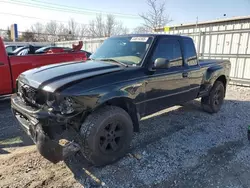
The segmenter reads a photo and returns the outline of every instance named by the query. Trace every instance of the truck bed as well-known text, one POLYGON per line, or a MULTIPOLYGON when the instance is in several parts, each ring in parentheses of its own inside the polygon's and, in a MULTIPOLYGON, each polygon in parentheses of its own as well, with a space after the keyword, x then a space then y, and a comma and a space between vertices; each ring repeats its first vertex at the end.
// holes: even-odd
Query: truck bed
POLYGON ((224 62, 228 62, 226 61, 230 62, 228 60, 218 59, 199 59, 199 63, 201 67, 211 66, 209 65, 214 64, 220 64, 224 62))
POLYGON ((219 63, 223 62, 225 60, 217 59, 199 59, 199 64, 202 65, 206 64, 219 63))

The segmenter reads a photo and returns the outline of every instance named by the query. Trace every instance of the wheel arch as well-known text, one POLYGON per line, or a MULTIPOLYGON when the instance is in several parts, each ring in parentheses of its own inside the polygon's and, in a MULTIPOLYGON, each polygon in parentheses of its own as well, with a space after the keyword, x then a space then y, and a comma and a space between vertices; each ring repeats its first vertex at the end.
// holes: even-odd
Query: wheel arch
POLYGON ((226 89, 227 84, 227 80, 225 75, 222 75, 218 77, 215 81, 221 81, 226 89))
POLYGON ((220 76, 215 80, 213 84, 218 81, 222 82, 224 86, 225 90, 224 95, 225 98, 227 86, 227 79, 225 75, 222 75, 220 76))
POLYGON ((102 101, 94 110, 101 108, 101 107, 109 105, 110 106, 116 106, 121 108, 127 112, 131 118, 132 122, 133 122, 133 126, 134 132, 139 132, 139 119, 136 106, 133 102, 133 100, 127 97, 123 96, 119 97, 116 97, 102 101))
POLYGON ((206 71, 205 78, 205 82, 210 83, 212 87, 216 81, 220 81, 224 84, 225 89, 228 83, 228 76, 226 76, 225 67, 224 67, 220 65, 215 65, 217 66, 213 66, 207 69, 209 70, 206 71))

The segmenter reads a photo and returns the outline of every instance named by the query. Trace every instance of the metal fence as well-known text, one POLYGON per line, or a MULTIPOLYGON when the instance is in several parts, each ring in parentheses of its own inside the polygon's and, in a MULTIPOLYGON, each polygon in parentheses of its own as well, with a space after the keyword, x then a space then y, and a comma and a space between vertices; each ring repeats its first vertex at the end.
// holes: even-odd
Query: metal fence
MULTIPOLYGON (((95 38, 91 39, 85 39, 81 41, 83 41, 83 45, 82 50, 85 50, 92 53, 95 52, 96 49, 102 44, 105 39, 108 39, 106 38, 95 38)), ((70 47, 71 49, 73 43, 74 44, 78 44, 79 40, 73 40, 75 41, 71 41, 55 42, 56 47, 57 46, 66 47, 70 47)))
POLYGON ((53 47, 54 43, 50 42, 4 42, 5 45, 14 45, 21 46, 30 45, 39 46, 43 46, 52 45, 53 47))

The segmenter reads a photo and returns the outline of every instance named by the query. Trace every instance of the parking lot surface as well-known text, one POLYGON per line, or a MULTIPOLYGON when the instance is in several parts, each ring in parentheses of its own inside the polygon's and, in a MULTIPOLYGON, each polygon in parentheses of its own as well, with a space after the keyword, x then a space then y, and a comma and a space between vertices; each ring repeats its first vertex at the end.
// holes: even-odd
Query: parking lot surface
POLYGON ((90 165, 79 155, 69 158, 65 163, 61 162, 55 165, 42 158, 29 138, 23 132, 12 116, 8 99, 0 101, 0 187, 102 187, 184 187, 212 187, 245 188, 250 187, 250 151, 249 142, 247 139, 247 128, 250 124, 250 88, 235 86, 229 86, 226 98, 223 107, 219 113, 211 115, 202 111, 198 100, 192 101, 182 106, 176 106, 152 115, 143 119, 140 124, 140 133, 135 133, 129 154, 114 164, 106 166, 102 168, 96 168, 90 165))

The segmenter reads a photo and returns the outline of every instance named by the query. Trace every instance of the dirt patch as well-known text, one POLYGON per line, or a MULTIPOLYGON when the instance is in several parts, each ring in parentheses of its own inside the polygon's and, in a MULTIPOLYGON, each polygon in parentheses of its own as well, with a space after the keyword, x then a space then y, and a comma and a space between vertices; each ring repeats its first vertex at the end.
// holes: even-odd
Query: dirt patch
POLYGON ((82 187, 74 178, 71 172, 63 162, 59 163, 55 165, 46 160, 38 154, 35 146, 27 146, 25 147, 19 148, 15 150, 10 154, 4 155, 0 155, 0 187, 9 187, 9 188, 13 187, 24 188, 28 187, 32 188, 53 187, 82 187))

